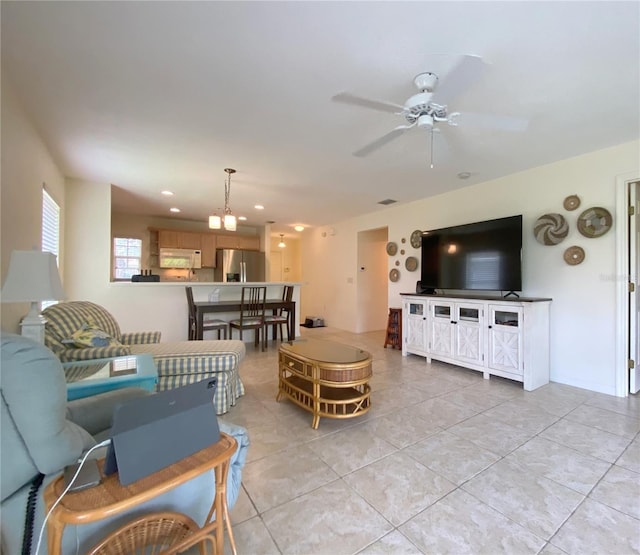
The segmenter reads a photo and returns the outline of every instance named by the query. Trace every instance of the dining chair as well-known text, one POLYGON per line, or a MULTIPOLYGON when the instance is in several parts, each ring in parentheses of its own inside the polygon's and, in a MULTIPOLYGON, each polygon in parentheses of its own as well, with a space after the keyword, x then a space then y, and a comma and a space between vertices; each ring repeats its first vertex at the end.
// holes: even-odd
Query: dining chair
MULTIPOLYGON (((243 331, 249 329, 253 329, 255 346, 257 347, 259 343, 261 333, 264 328, 265 307, 266 293, 266 286, 246 286, 242 288, 241 297, 240 318, 229 321, 231 339, 234 328, 239 330, 239 338, 242 342, 243 336, 243 331)), ((263 332, 263 340, 262 349, 264 352, 266 345, 266 339, 263 332)))
MULTIPOLYGON (((196 308, 194 303, 192 287, 187 285, 185 288, 188 304, 188 321, 188 340, 198 340, 196 308)), ((208 318, 205 314, 203 322, 203 335, 205 331, 217 331, 217 337, 219 341, 221 338, 221 332, 223 332, 225 341, 227 339, 228 333, 228 323, 224 320, 213 318, 208 318)))
MULTIPOLYGON (((273 315, 265 315, 264 324, 265 341, 268 341, 268 330, 271 325, 273 328, 274 341, 277 337, 277 332, 276 325, 279 330, 280 341, 283 341, 283 324, 288 326, 290 315, 290 310, 287 308, 280 308, 275 310, 273 315)), ((284 301, 290 302, 292 300, 294 288, 293 286, 284 286, 283 290, 282 299, 284 301)))

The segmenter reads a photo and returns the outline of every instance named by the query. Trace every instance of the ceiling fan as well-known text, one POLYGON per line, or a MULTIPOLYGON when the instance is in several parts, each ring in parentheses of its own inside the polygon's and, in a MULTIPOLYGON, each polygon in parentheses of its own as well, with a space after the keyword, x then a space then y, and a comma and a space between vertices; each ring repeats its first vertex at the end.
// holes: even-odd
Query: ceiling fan
POLYGON ((431 167, 433 167, 433 147, 434 131, 440 131, 440 125, 445 123, 451 126, 476 126, 507 131, 525 131, 529 122, 525 119, 495 115, 466 112, 450 112, 447 103, 463 92, 483 75, 486 65, 479 56, 465 55, 441 81, 436 74, 429 72, 420 73, 414 79, 414 83, 419 92, 410 97, 403 105, 360 97, 349 93, 343 92, 332 97, 333 101, 372 109, 385 112, 390 112, 403 117, 406 122, 394 128, 393 130, 354 152, 353 156, 364 157, 415 127, 427 130, 431 137, 431 167))

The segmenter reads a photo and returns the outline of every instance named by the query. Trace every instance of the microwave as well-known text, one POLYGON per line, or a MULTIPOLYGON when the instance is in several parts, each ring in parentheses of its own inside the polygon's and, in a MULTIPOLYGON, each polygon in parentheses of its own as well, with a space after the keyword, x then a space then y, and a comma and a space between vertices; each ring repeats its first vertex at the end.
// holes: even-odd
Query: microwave
POLYGON ((162 268, 201 269, 201 251, 192 249, 180 249, 160 248, 159 253, 159 267, 162 268))

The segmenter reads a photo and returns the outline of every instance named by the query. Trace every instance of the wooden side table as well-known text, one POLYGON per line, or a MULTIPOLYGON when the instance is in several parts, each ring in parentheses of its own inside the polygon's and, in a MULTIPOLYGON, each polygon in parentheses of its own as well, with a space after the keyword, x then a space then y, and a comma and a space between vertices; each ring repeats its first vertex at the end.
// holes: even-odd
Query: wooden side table
POLYGON ((396 308, 390 308, 389 311, 385 342, 384 347, 385 348, 389 345, 393 348, 402 349, 402 309, 396 308))
MULTIPOLYGON (((182 484, 213 468, 215 475, 215 494, 205 524, 193 534, 187 536, 185 540, 171 549, 173 553, 205 541, 215 542, 217 554, 223 554, 224 536, 224 528, 226 527, 232 549, 236 552, 231 526, 228 515, 226 488, 230 459, 237 447, 236 439, 222 432, 220 441, 159 471, 126 486, 121 485, 117 474, 102 477, 101 485, 72 493, 67 493, 53 511, 47 523, 48 551, 49 555, 60 555, 64 528, 68 524, 80 525, 93 522, 125 512, 182 484)), ((63 477, 60 476, 49 484, 43 492, 47 513, 64 489, 63 477)), ((147 516, 150 524, 154 522, 155 515, 151 514, 147 516)))

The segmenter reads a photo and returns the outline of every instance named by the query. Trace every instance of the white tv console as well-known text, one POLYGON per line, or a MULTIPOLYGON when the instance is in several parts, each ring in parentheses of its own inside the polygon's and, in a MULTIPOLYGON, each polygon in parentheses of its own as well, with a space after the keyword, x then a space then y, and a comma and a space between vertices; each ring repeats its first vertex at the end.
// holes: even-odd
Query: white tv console
POLYGON ((480 371, 485 379, 495 375, 523 382, 524 390, 531 391, 549 382, 549 315, 551 299, 539 298, 514 298, 456 295, 401 294, 403 299, 402 326, 402 355, 413 354, 424 356, 429 364, 434 359, 480 371))

